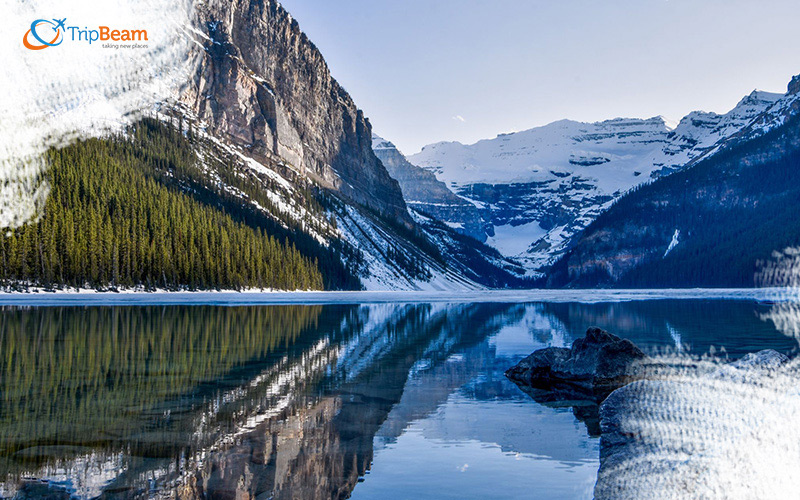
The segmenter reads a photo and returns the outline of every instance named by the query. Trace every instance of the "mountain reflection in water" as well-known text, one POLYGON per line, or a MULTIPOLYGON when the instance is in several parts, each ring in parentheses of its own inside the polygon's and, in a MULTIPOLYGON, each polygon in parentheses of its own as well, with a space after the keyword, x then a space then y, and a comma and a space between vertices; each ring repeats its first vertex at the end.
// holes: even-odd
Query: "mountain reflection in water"
POLYGON ((580 410, 538 404, 503 377, 503 371, 536 348, 568 344, 590 325, 602 326, 649 349, 680 348, 704 354, 713 345, 733 357, 767 347, 789 352, 795 343, 759 318, 769 307, 746 302, 681 300, 601 304, 389 304, 354 306, 264 306, 242 307, 193 306, 145 307, 3 308, 0 320, 0 497, 113 498, 148 497, 193 498, 361 498, 492 497, 586 498, 590 496, 598 464, 596 431, 580 410))

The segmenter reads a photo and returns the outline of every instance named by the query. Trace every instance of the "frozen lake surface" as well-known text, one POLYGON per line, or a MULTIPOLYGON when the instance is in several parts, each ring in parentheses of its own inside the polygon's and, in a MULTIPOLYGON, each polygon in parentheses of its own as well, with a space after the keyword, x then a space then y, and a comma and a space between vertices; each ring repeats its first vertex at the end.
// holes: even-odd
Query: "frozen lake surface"
POLYGON ((64 306, 71 305, 193 305, 197 304, 218 305, 345 304, 400 303, 432 303, 549 302, 553 303, 566 302, 589 303, 673 299, 719 299, 773 301, 794 300, 800 299, 799 291, 781 288, 751 288, 747 289, 670 289, 636 290, 598 289, 586 290, 489 290, 467 291, 363 291, 285 292, 277 291, 259 292, 255 291, 149 292, 133 291, 111 292, 99 292, 92 290, 77 292, 58 291, 54 292, 40 291, 28 293, 0 293, 0 305, 64 306))

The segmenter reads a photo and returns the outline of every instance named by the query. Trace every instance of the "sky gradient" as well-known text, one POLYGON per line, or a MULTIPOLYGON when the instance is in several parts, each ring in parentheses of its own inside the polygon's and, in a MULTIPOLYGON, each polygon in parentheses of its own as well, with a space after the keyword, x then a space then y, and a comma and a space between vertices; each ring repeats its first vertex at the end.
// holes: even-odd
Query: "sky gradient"
POLYGON ((281 1, 323 53, 335 78, 347 89, 371 121, 376 132, 395 143, 406 154, 416 153, 424 144, 447 140, 469 143, 505 132, 523 130, 566 118, 591 122, 618 117, 649 117, 661 115, 676 121, 694 109, 724 113, 754 89, 784 92, 791 76, 800 73, 800 38, 796 34, 800 3, 795 0, 610 0, 285 0, 281 1))

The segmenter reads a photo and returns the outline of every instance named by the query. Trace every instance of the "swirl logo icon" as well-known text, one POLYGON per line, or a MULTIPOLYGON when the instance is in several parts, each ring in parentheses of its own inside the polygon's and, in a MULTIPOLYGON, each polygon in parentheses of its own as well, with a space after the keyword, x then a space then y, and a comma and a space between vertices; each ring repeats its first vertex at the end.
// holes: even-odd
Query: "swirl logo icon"
POLYGON ((30 28, 23 37, 23 43, 26 48, 30 50, 40 50, 60 45, 64 39, 64 33, 66 29, 64 25, 66 18, 60 20, 56 19, 51 20, 39 19, 32 22, 30 28), (49 33, 48 27, 51 28, 54 35, 49 33))

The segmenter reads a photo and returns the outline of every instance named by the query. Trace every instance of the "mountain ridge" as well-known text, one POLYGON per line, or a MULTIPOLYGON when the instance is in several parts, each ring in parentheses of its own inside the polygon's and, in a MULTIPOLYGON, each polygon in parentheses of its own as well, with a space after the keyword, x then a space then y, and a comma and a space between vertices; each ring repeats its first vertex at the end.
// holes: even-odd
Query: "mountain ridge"
POLYGON ((795 214, 800 198, 800 167, 800 88, 791 88, 781 106, 771 111, 781 119, 770 127, 756 122, 764 133, 753 135, 756 129, 749 127, 723 144, 717 154, 703 159, 681 171, 635 190, 620 199, 586 228, 569 251, 555 263, 548 279, 548 287, 735 287, 770 286, 776 283, 758 282, 761 267, 785 249, 800 245, 800 231, 795 214))
MULTIPOLYGON (((372 150, 372 125, 342 86, 333 77, 323 57, 289 13, 274 0, 216 0, 199 9, 197 23, 200 28, 196 76, 180 98, 184 107, 176 112, 246 161, 245 167, 278 176, 298 193, 307 189, 324 207, 324 216, 298 212, 295 217, 301 228, 317 228, 316 233, 330 235, 322 243, 339 245, 343 262, 370 289, 428 289, 481 288, 486 282, 500 286, 518 279, 512 271, 516 266, 480 247, 480 243, 460 239, 453 231, 418 223, 416 215, 407 207, 400 186, 372 150), (442 254, 442 250, 473 255, 488 274, 484 276, 469 272, 453 255, 442 254)), ((285 197, 283 205, 291 204, 292 189, 275 190, 274 197, 285 197)))
POLYGON ((452 142, 435 143, 408 157, 408 161, 432 172, 455 193, 479 207, 490 243, 499 248, 511 248, 503 254, 519 260, 529 269, 542 269, 562 256, 577 235, 615 200, 632 188, 679 170, 707 156, 715 154, 720 143, 746 130, 752 135, 760 132, 748 128, 765 113, 787 99, 787 95, 754 90, 726 114, 693 111, 675 125, 662 116, 645 119, 619 118, 591 123, 563 120, 519 132, 503 134, 468 145, 452 142), (522 232, 530 234, 528 245, 524 245, 522 232))
MULTIPOLYGON (((785 95, 754 91, 727 114, 692 112, 675 125, 661 116, 644 119, 618 118, 589 124, 567 120, 466 145, 450 142, 428 146, 409 160, 391 143, 374 134, 369 120, 333 77, 321 53, 301 30, 296 20, 274 0, 211 0, 197 8, 193 75, 177 96, 166 96, 156 111, 116 135, 47 152, 51 159, 65 155, 73 164, 54 161, 49 172, 63 194, 40 219, 9 233, 0 248, 4 256, 0 284, 7 289, 75 287, 190 290, 211 288, 425 290, 453 290, 535 286, 542 283, 542 273, 573 249, 589 226, 627 197, 736 148, 793 124, 800 108, 800 76, 793 79, 785 95), (101 188, 100 197, 70 198, 66 177, 101 188), (100 158, 109 167, 109 179, 99 179, 85 170, 100 158), (78 261, 90 255, 88 267, 78 261), (192 217, 203 221, 190 228, 192 217), (134 180, 140 193, 130 191, 134 180)), ((657 252, 670 259, 684 251, 691 229, 659 228, 657 252)))
POLYGON ((475 205, 449 190, 445 184, 437 179, 433 173, 410 163, 394 144, 384 139, 373 132, 373 150, 392 176, 399 182, 406 203, 415 210, 432 216, 443 221, 452 228, 457 230, 482 242, 486 242, 485 224, 475 205))
POLYGON ((679 172, 633 191, 619 200, 586 228, 569 251, 554 264, 547 282, 550 287, 603 286, 645 287, 657 285, 675 287, 698 286, 722 287, 741 286, 771 286, 769 282, 758 282, 760 267, 786 248, 800 245, 800 233, 795 214, 800 198, 797 188, 800 180, 800 74, 790 81, 785 95, 749 124, 720 144, 716 154, 701 159, 679 172))
POLYGON ((186 32, 196 42, 190 58, 191 76, 177 95, 165 95, 163 101, 121 133, 47 152, 55 158, 68 154, 70 165, 53 162, 46 174, 58 182, 59 192, 70 192, 66 179, 81 175, 103 190, 97 197, 54 198, 41 218, 7 235, 0 249, 6 257, 0 270, 0 286, 10 290, 94 288, 98 290, 296 289, 449 290, 528 285, 519 267, 494 251, 407 207, 399 185, 372 151, 371 124, 343 87, 334 79, 321 53, 301 30, 296 20, 275 0, 212 0, 197 6, 193 25, 186 32), (103 180, 86 168, 99 158, 112 167, 103 180), (132 192, 129 184, 136 180, 139 192, 132 192), (89 264, 75 263, 90 254, 89 264))

